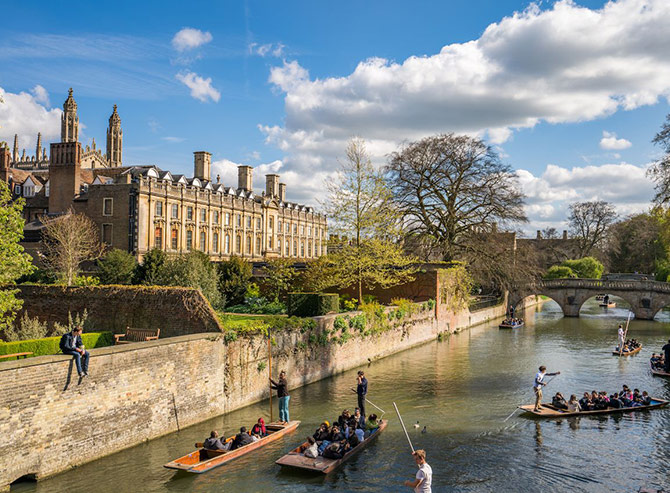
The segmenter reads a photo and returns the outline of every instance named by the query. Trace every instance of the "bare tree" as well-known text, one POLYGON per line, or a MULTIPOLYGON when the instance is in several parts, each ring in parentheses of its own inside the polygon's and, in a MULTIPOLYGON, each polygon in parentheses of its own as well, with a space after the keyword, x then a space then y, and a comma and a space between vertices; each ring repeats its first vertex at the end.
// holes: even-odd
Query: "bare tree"
POLYGON ((98 230, 94 222, 87 216, 70 211, 63 215, 45 220, 45 226, 42 236, 42 243, 39 253, 46 267, 54 273, 60 282, 71 286, 79 272, 81 263, 88 260, 93 260, 99 257, 103 252, 103 247, 98 238, 98 230))
POLYGON ((543 229, 541 233, 541 237, 544 239, 556 239, 559 237, 558 232, 555 227, 549 227, 544 229, 543 229))
POLYGON ((477 248, 482 244, 474 237, 484 232, 493 232, 497 224, 502 225, 528 221, 523 209, 524 197, 516 177, 509 165, 503 164, 494 150, 479 139, 451 134, 439 134, 410 144, 389 156, 388 177, 394 197, 404 215, 407 234, 430 244, 432 248, 439 246, 443 260, 449 261, 457 259, 470 249, 477 248))
POLYGON ((577 202, 570 204, 569 208, 570 214, 568 218, 572 235, 577 241, 580 257, 588 256, 594 248, 598 247, 606 237, 608 229, 616 219, 617 215, 614 206, 610 203, 603 201, 590 201, 588 202, 577 202))
POLYGON ((660 131, 655 136, 651 142, 663 148, 664 155, 649 167, 647 174, 656 184, 656 193, 654 200, 659 206, 670 201, 670 114, 666 116, 666 120, 663 124, 660 131))

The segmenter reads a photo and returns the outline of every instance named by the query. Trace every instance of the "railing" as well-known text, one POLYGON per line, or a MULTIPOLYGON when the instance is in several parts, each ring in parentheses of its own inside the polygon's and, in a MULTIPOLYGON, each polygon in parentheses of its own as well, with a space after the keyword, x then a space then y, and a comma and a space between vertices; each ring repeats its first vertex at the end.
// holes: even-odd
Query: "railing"
POLYGON ((502 297, 492 296, 481 296, 473 299, 469 304, 469 311, 473 312, 484 309, 490 307, 499 305, 504 302, 502 297))
POLYGON ((590 279, 553 279, 549 280, 543 280, 530 284, 526 285, 526 290, 553 289, 576 289, 580 288, 607 291, 650 291, 666 293, 670 293, 670 283, 655 281, 612 280, 590 279))

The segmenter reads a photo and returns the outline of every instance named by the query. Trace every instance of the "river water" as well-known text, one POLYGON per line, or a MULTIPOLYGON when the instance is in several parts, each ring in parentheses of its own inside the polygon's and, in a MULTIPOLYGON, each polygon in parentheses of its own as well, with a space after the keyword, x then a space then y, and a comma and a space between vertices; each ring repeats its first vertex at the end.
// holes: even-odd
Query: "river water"
POLYGON ((623 383, 662 398, 670 398, 670 381, 650 375, 647 358, 670 338, 670 317, 660 314, 661 321, 631 321, 629 333, 645 345, 641 353, 624 359, 610 355, 616 341, 616 326, 628 316, 624 301, 606 313, 592 300, 584 304, 580 318, 563 318, 559 306, 551 301, 528 311, 526 327, 513 331, 498 330, 494 324, 481 326, 372 363, 365 370, 370 382, 368 398, 386 411, 390 426, 370 447, 328 477, 312 477, 283 471, 273 462, 312 433, 322 419, 334 420, 344 408, 354 408, 356 396, 349 391, 355 381, 355 370, 291 391, 291 418, 303 421, 296 432, 251 454, 199 476, 165 469, 161 465, 191 450, 193 442, 203 440, 212 428, 228 433, 242 425, 251 426, 259 416, 268 416, 267 402, 260 403, 74 469, 44 482, 13 485, 12 492, 237 492, 377 492, 410 491, 401 484, 417 472, 406 440, 393 410, 392 401, 398 404, 415 448, 425 448, 433 470, 433 492, 578 492, 631 492, 643 487, 669 487, 668 464, 670 457, 670 409, 613 416, 542 421, 515 416, 503 422, 519 403, 532 403, 532 380, 539 364, 562 373, 545 389, 545 397, 559 390, 565 395, 587 391, 620 389, 623 383))

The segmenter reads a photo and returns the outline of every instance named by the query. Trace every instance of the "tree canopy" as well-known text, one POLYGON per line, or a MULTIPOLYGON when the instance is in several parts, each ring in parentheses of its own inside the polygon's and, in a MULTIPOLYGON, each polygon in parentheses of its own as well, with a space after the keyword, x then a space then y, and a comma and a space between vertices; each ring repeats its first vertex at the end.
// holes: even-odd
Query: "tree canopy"
POLYGON ((610 202, 597 201, 577 202, 570 204, 569 209, 569 221, 572 237, 577 241, 580 257, 588 256, 595 249, 601 246, 606 237, 608 229, 614 222, 617 216, 614 206, 610 202))

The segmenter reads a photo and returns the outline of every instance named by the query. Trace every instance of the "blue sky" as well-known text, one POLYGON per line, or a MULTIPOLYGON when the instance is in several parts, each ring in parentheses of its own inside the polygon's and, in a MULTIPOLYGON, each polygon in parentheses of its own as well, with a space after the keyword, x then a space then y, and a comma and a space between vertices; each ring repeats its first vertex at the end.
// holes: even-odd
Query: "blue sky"
POLYGON ((374 162, 381 163, 399 144, 439 132, 464 132, 486 138, 516 170, 527 194, 530 223, 522 228, 528 232, 548 226, 563 227, 568 202, 598 198, 614 202, 622 215, 646 208, 653 188, 644 177, 644 168, 659 152, 649 143, 669 111, 667 98, 670 93, 670 7, 663 0, 620 0, 610 3, 596 1, 528 3, 519 1, 365 2, 117 2, 111 3, 69 2, 67 8, 55 2, 3 2, 13 21, 0 30, 0 92, 6 104, 0 106, 0 139, 10 141, 17 132, 32 155, 37 130, 56 141, 59 131, 59 110, 70 86, 74 87, 85 145, 92 137, 103 148, 106 124, 113 104, 118 104, 124 131, 124 164, 151 164, 190 175, 193 150, 209 150, 225 183, 234 185, 236 163, 256 166, 255 181, 262 188, 263 172, 279 172, 288 184, 288 198, 312 203, 320 199, 323 181, 331 177, 348 139, 357 134, 367 140, 374 162))

